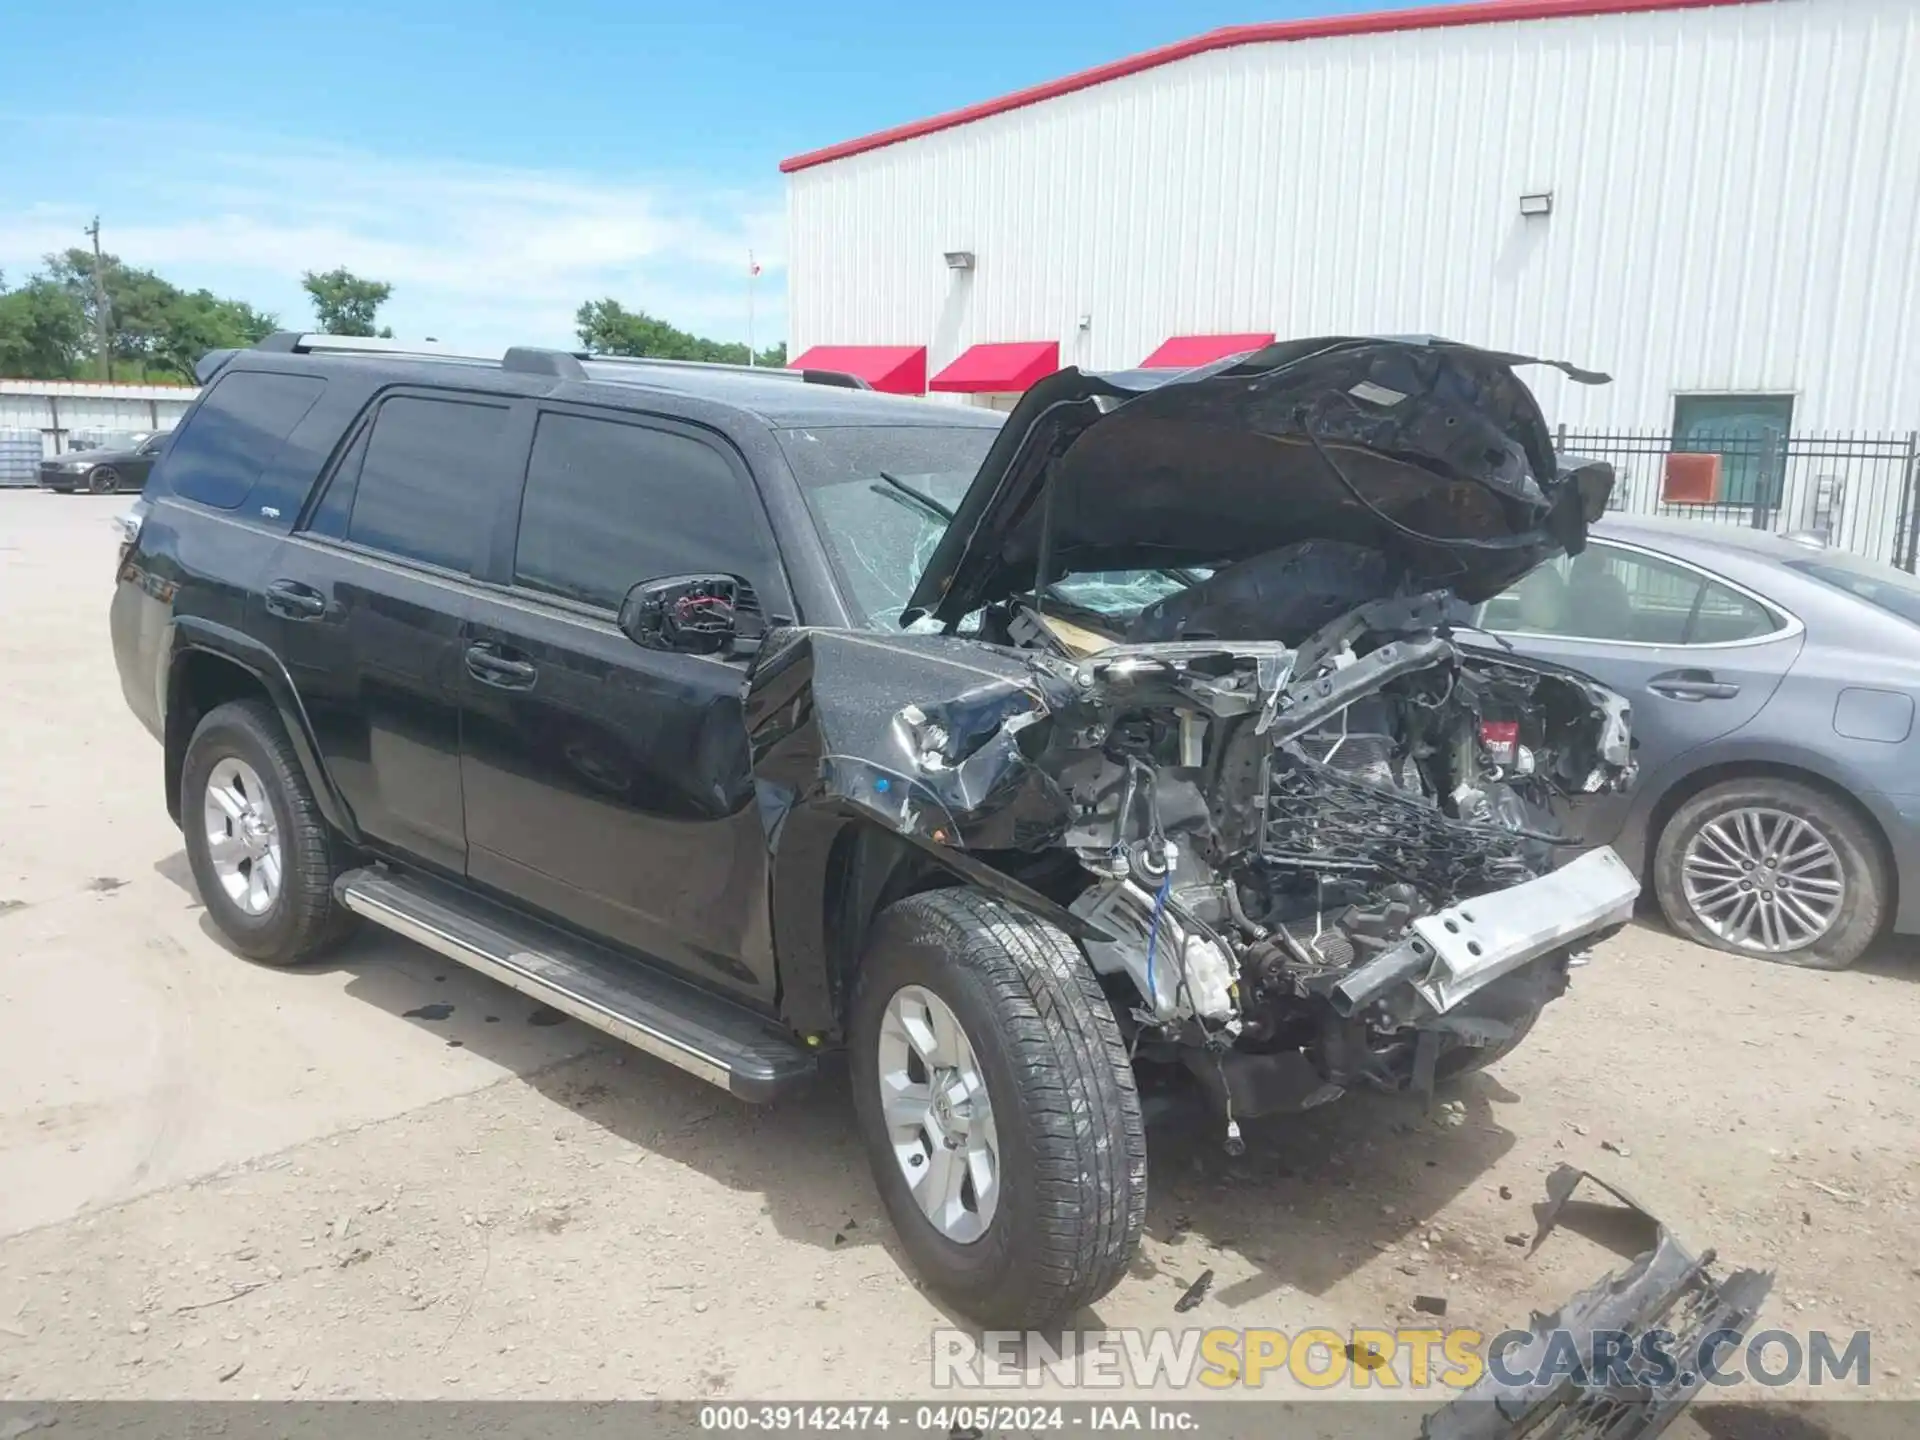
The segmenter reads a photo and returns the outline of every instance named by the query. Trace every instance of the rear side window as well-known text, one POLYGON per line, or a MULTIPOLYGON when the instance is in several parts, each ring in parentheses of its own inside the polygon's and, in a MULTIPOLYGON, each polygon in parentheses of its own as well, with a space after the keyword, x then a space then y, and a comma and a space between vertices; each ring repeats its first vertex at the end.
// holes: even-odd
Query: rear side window
POLYGON ((1762 605, 1690 567, 1657 557, 1594 542, 1576 559, 1559 558, 1539 568, 1484 606, 1478 623, 1490 629, 1580 639, 1672 646, 1725 643, 1763 637, 1780 628, 1778 619, 1762 605))
POLYGON ((241 371, 222 376, 173 439, 165 461, 165 475, 173 493, 219 509, 235 509, 244 502, 264 470, 279 453, 291 433, 320 397, 327 383, 321 377, 241 371))
POLYGON ((345 539, 357 482, 364 460, 372 427, 368 425, 360 430, 340 463, 336 466, 306 527, 308 532, 338 539, 345 539))
MULTIPOLYGON (((349 484, 352 493, 345 537, 351 541, 411 560, 461 571, 469 570, 491 511, 489 481, 497 471, 509 413, 506 407, 446 399, 396 396, 380 404, 358 468, 357 481, 343 467, 329 491, 349 484)), ((320 520, 332 495, 322 501, 320 520)))
POLYGON ((716 449, 693 438, 637 425, 561 413, 540 416, 530 460, 520 518, 515 564, 516 585, 615 610, 634 583, 679 574, 735 574, 764 585, 767 555, 741 478, 716 449))

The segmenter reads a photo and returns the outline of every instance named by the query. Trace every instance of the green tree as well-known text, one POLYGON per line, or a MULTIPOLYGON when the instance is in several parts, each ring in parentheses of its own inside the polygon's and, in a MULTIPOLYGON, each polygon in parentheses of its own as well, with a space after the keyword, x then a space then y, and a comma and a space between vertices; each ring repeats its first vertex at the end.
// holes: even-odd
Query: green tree
MULTIPOLYGON (((740 364, 748 363, 748 347, 742 342, 721 342, 693 335, 643 311, 629 311, 610 298, 582 304, 576 313, 576 332, 586 349, 601 354, 740 364)), ((754 353, 753 364, 769 367, 783 366, 786 362, 785 342, 754 353)))
MULTIPOLYGON (((127 266, 116 256, 107 253, 100 258, 101 288, 106 295, 108 356, 115 373, 142 375, 147 370, 164 326, 166 313, 180 291, 152 272, 127 266)), ((45 257, 46 276, 62 287, 82 312, 89 337, 94 334, 95 315, 94 258, 91 251, 76 247, 45 257)))
POLYGON ((195 379, 194 366, 200 358, 212 350, 250 346, 274 331, 278 325, 276 316, 257 311, 245 302, 217 297, 205 289, 189 293, 181 292, 168 310, 163 330, 153 349, 152 364, 158 369, 192 383, 195 379))
MULTIPOLYGON (((209 350, 251 345, 277 327, 275 317, 255 310, 245 302, 219 297, 204 289, 188 293, 152 272, 131 267, 109 254, 101 257, 101 281, 107 297, 109 355, 115 376, 136 381, 156 378, 193 380, 193 364, 209 350)), ((0 374, 43 379, 74 378, 95 372, 93 255, 78 248, 46 257, 45 270, 11 293, 0 283, 0 374)))
MULTIPOLYGON (((193 364, 209 350, 250 345, 274 329, 275 317, 256 311, 245 302, 221 298, 204 289, 188 293, 151 271, 128 266, 115 255, 101 257, 101 283, 107 297, 109 353, 117 373, 133 379, 158 378, 193 380, 193 364)), ((75 248, 46 258, 46 279, 63 291, 82 320, 83 352, 90 356, 94 306, 93 257, 89 251, 75 248)))
POLYGON ((392 286, 387 283, 358 277, 343 267, 321 274, 309 271, 304 274, 303 287, 312 299, 319 324, 325 333, 349 336, 392 338, 391 328, 374 329, 378 310, 391 296, 392 286))
POLYGON ((62 285, 44 276, 35 276, 17 289, 7 290, 0 276, 0 376, 31 379, 70 379, 79 375, 88 342, 87 317, 62 285))

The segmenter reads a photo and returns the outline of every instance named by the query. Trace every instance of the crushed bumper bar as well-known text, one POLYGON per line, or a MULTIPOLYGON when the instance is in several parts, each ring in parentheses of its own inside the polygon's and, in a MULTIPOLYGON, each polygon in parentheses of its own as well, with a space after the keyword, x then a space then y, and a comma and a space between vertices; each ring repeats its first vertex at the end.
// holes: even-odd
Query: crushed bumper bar
POLYGON ((1335 1013, 1349 1017, 1408 981, 1435 1013, 1445 1014, 1490 984, 1554 950, 1597 941, 1630 919, 1641 887, 1627 865, 1608 847, 1600 847, 1539 878, 1458 903, 1412 922, 1412 934, 1391 949, 1350 971, 1328 994, 1335 1013))
POLYGON ((1610 848, 1600 847, 1541 877, 1506 890, 1476 897, 1414 921, 1412 929, 1433 949, 1432 971, 1415 987, 1436 1011, 1447 1011, 1494 980, 1559 947, 1587 938, 1629 920, 1641 887, 1630 869, 1610 848))
POLYGON ((1589 1180, 1649 1220, 1657 1229, 1657 1243, 1621 1272, 1608 1274, 1553 1314, 1535 1317, 1527 1339, 1506 1352, 1500 1371, 1516 1379, 1553 1371, 1551 1378, 1505 1383, 1491 1365, 1479 1383, 1422 1422, 1421 1440, 1515 1440, 1522 1436, 1590 1437, 1594 1440, 1648 1440, 1663 1433, 1705 1383, 1706 1376, 1683 1364, 1671 1375, 1634 1366, 1648 1334, 1665 1332, 1667 1355, 1697 1355, 1705 1338, 1720 1332, 1743 1340, 1773 1282, 1773 1273, 1740 1269, 1717 1281, 1711 1273, 1713 1250, 1696 1257, 1639 1203, 1612 1184, 1565 1164, 1550 1175, 1534 1248, 1555 1228, 1580 1181, 1589 1180), (1546 1364, 1550 1347, 1565 1347, 1570 1341, 1578 1351, 1578 1365, 1546 1364))

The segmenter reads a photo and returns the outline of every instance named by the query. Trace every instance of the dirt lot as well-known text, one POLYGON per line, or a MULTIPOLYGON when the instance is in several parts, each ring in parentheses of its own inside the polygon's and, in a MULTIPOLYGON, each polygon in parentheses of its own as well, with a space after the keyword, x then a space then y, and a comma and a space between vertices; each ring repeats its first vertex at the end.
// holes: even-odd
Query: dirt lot
MULTIPOLYGON (((124 708, 106 636, 114 501, 0 492, 0 668, 7 700, 0 768, 0 1396, 25 1397, 910 1397, 929 1393, 931 1330, 954 1323, 907 1279, 852 1136, 843 1081, 768 1110, 748 1109, 664 1066, 618 1048, 404 942, 370 935, 315 970, 276 973, 233 958, 211 938, 161 802, 158 748, 124 708)), ((1419 1324, 1414 1295, 1446 1296, 1448 1323, 1500 1329, 1562 1299, 1616 1261, 1584 1237, 1563 1233, 1532 1258, 1505 1238, 1529 1229, 1545 1172, 1569 1160, 1617 1178, 1695 1244, 1780 1275, 1764 1319, 1792 1328, 1872 1329, 1875 1396, 1920 1395, 1920 959, 1898 946, 1839 976, 1745 963, 1685 945, 1648 924, 1606 946, 1517 1055, 1460 1090, 1454 1116, 1374 1096, 1252 1131, 1249 1155, 1229 1161, 1214 1129, 1171 1102, 1154 1112, 1150 1233, 1134 1271, 1087 1326, 1419 1324), (1178 1317, 1172 1304, 1206 1268, 1216 1281, 1200 1308, 1178 1317)))

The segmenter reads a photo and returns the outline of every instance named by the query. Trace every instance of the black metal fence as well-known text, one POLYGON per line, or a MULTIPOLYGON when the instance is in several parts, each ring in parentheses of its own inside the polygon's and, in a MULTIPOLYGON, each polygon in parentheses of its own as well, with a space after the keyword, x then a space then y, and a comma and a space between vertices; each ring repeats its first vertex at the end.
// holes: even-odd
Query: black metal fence
POLYGON ((1830 545, 1914 571, 1920 548, 1920 431, 1894 435, 1845 432, 1790 434, 1771 432, 1689 437, 1679 442, 1669 433, 1576 431, 1561 426, 1556 442, 1562 454, 1606 460, 1616 468, 1616 485, 1609 509, 1628 514, 1673 516, 1817 538, 1830 545))

